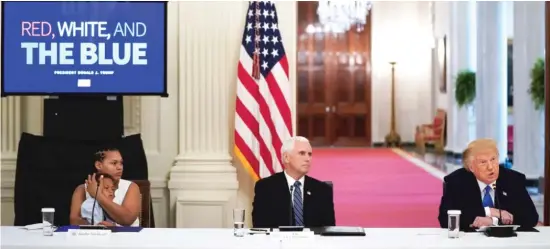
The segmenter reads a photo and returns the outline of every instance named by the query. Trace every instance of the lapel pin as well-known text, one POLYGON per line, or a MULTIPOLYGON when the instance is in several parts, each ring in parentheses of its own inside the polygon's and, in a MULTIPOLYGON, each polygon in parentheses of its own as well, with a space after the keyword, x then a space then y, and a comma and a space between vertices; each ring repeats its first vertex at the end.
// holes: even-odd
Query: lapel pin
POLYGON ((507 196, 507 193, 505 192, 502 193, 504 194, 502 195, 507 196))
POLYGON ((307 195, 311 195, 311 192, 309 191, 307 191, 307 195))

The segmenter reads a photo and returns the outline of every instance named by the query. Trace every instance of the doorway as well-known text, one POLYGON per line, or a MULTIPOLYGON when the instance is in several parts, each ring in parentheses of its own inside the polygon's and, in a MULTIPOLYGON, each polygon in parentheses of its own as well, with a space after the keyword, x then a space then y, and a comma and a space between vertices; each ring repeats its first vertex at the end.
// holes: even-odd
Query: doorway
POLYGON ((317 12, 318 1, 298 1, 297 91, 298 135, 307 137, 313 146, 371 146, 371 18, 372 11, 368 14, 367 23, 360 31, 354 26, 348 32, 337 33, 327 32, 325 28, 319 25, 317 12))

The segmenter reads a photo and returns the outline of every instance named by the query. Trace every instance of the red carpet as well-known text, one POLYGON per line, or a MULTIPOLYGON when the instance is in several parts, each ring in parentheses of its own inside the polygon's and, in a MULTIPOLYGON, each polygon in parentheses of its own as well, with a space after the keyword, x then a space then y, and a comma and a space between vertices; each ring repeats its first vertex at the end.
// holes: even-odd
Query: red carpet
POLYGON ((442 194, 442 181, 431 175, 411 162, 400 156, 389 149, 379 149, 375 148, 367 149, 346 148, 344 149, 314 148, 313 164, 309 175, 320 180, 328 180, 334 182, 334 199, 337 225, 342 226, 381 227, 440 227, 437 219, 439 202, 442 194))

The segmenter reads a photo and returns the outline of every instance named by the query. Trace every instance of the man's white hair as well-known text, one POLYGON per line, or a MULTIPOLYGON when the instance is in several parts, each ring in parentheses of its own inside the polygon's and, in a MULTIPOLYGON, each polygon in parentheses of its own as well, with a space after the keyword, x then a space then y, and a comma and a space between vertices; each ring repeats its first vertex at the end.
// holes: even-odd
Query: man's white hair
POLYGON ((302 136, 294 136, 283 141, 281 149, 281 161, 285 162, 284 161, 283 155, 286 153, 291 152, 294 148, 296 140, 297 141, 304 142, 308 142, 309 144, 309 140, 306 138, 302 136))

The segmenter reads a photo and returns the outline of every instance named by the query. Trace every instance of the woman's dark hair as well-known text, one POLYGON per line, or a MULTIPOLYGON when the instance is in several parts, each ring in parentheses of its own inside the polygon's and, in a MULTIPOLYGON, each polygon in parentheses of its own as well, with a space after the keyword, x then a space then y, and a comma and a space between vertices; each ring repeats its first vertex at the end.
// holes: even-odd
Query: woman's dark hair
POLYGON ((101 176, 103 176, 103 178, 107 178, 113 180, 111 181, 115 182, 114 178, 111 175, 103 173, 96 173, 96 181, 99 183, 101 176))
POLYGON ((104 158, 105 160, 106 152, 120 152, 117 148, 107 147, 109 148, 105 148, 101 149, 94 154, 94 162, 103 162, 104 158))

